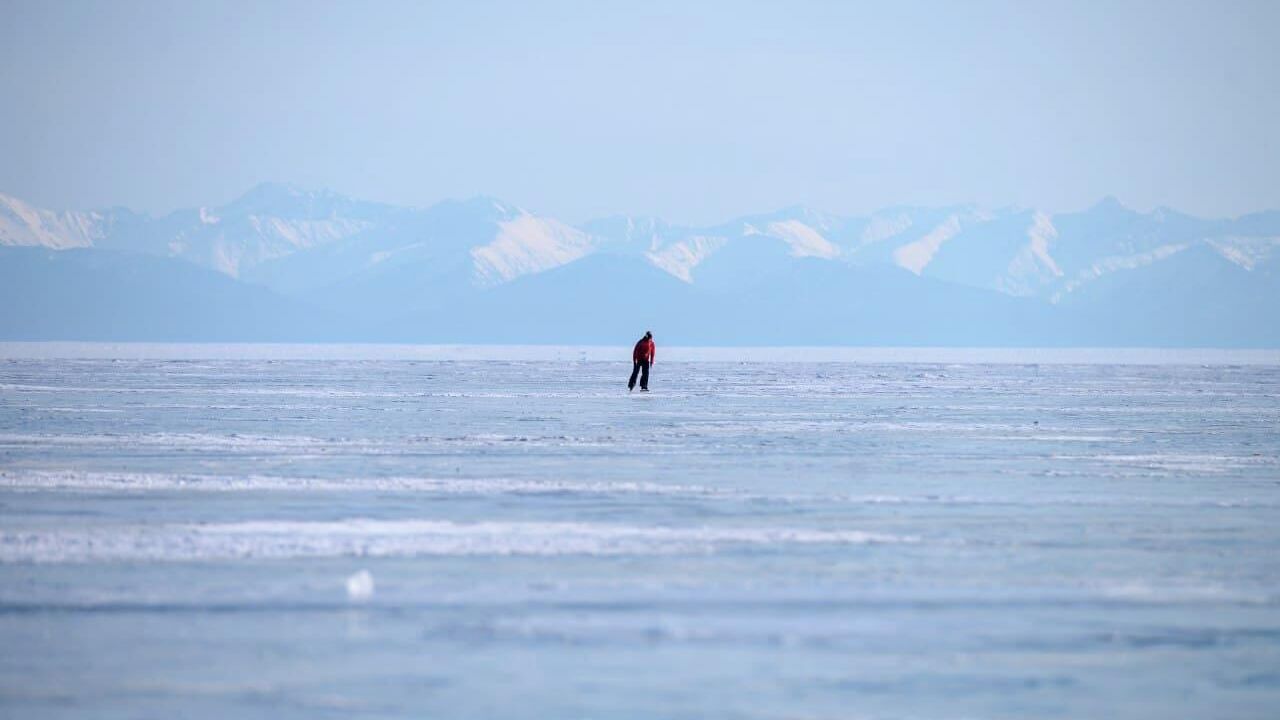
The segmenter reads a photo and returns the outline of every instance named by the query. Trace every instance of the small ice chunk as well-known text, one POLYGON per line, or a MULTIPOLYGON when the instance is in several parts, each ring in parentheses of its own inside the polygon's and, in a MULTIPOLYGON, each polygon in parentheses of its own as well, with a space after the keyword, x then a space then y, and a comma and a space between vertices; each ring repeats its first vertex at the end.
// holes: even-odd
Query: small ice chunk
POLYGON ((345 582, 348 598, 354 601, 363 601, 369 599, 374 594, 374 581, 372 575, 366 570, 360 570, 360 571, 348 577, 345 582))

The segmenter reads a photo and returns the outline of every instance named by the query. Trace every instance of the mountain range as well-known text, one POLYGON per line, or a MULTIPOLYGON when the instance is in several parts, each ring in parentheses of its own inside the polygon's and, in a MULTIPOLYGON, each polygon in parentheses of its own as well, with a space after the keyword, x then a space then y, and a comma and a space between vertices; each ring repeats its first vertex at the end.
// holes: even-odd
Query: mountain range
POLYGON ((1164 208, 1143 214, 1109 198, 1079 212, 1053 214, 1027 208, 899 207, 859 216, 834 215, 798 206, 705 227, 684 226, 649 217, 611 217, 574 225, 485 197, 412 209, 356 199, 269 182, 220 207, 202 207, 155 217, 120 208, 90 211, 48 211, 0 193, 0 339, 625 343, 650 327, 663 342, 685 345, 911 345, 1280 347, 1280 212, 1264 212, 1231 219, 1202 219, 1164 208))

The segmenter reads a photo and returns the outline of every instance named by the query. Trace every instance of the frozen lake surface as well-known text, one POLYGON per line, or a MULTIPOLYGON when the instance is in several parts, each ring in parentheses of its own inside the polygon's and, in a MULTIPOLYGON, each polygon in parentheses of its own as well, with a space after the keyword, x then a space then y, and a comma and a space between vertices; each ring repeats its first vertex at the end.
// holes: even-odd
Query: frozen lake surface
POLYGON ((1280 374, 1276 353, 1127 351, 666 351, 660 346, 651 395, 625 392, 628 350, 576 349, 127 346, 0 345, 0 715, 7 717, 855 718, 1198 717, 1273 718, 1280 703, 1280 374))

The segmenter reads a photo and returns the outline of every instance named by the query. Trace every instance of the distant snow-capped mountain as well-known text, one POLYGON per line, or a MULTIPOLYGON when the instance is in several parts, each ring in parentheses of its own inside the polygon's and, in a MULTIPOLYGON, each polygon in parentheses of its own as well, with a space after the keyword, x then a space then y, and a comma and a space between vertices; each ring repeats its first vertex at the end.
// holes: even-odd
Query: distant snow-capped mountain
POLYGON ((226 274, 292 287, 321 285, 414 263, 464 270, 476 287, 493 287, 525 275, 549 270, 598 252, 636 255, 684 282, 698 283, 698 266, 732 246, 762 245, 791 257, 807 257, 865 265, 890 264, 920 275, 1015 295, 1059 299, 1096 278, 1157 262, 1196 244, 1204 244, 1249 272, 1270 262, 1280 244, 1280 215, 1264 213, 1235 220, 1203 220, 1162 208, 1146 214, 1130 210, 1111 197, 1084 211, 1054 215, 1024 208, 987 211, 973 207, 888 209, 865 217, 838 217, 801 207, 741 218, 711 228, 676 226, 654 218, 613 217, 575 226, 487 198, 444 202, 422 210, 354 200, 328 191, 305 191, 289 185, 265 183, 227 205, 179 211, 154 219, 125 210, 53 211, 32 207, 16 198, 0 195, 0 244, 57 248, 89 247, 140 252, 188 260, 226 274))
POLYGON ((103 217, 102 213, 71 211, 57 212, 35 208, 16 198, 0 194, 0 245, 42 247, 59 250, 78 247, 91 247, 102 238, 103 217))
MULTIPOLYGON (((495 302, 573 311, 574 304, 551 288, 554 281, 599 295, 653 280, 650 270, 671 279, 665 295, 681 298, 669 313, 717 307, 705 320, 725 328, 746 326, 730 319, 735 307, 783 323, 768 305, 802 302, 821 308, 807 332, 816 337, 824 317, 833 323, 865 322, 835 309, 858 303, 921 328, 932 322, 916 312, 888 313, 885 302, 909 307, 928 296, 931 317, 957 318, 948 305, 1032 322, 999 298, 1065 308, 1051 318, 1034 321, 1067 332, 1087 311, 1092 323, 1107 321, 1106 303, 1148 307, 1205 307, 1197 322, 1212 324, 1214 313, 1236 315, 1227 325, 1236 327, 1261 311, 1235 307, 1243 302, 1270 309, 1279 297, 1280 213, 1269 212, 1232 219, 1199 219, 1165 208, 1141 214, 1110 198, 1079 212, 1054 214, 1024 208, 891 208, 865 216, 838 216, 798 206, 703 227, 675 225, 656 218, 618 216, 574 225, 485 197, 415 209, 361 201, 333 193, 267 183, 224 205, 191 209, 153 217, 118 208, 92 211, 50 211, 0 194, 0 245, 112 253, 111 260, 63 265, 59 277, 87 277, 94 267, 109 267, 120 278, 131 254, 186 262, 243 284, 263 286, 278 298, 350 318, 418 318, 432 327, 464 327, 471 307, 499 317, 495 302), (1141 302, 1128 289, 1142 287, 1141 302), (525 282, 546 274, 546 282, 525 282)), ((24 255, 24 272, 38 272, 41 265, 24 255)), ((1130 328, 1179 319, 1151 320, 1145 315, 1130 328)), ((164 263, 147 265, 147 273, 175 267, 164 263)), ((547 324, 527 317, 526 326, 547 324)), ((202 279, 209 287, 232 287, 202 279)), ((877 325, 886 342, 893 335, 877 325)), ((1123 316, 1125 307, 1107 307, 1123 316)))
POLYGON ((354 201, 331 193, 305 192, 287 185, 263 184, 226 206, 180 210, 160 218, 152 218, 119 208, 92 212, 54 212, 32 208, 16 198, 0 195, 0 244, 53 248, 87 247, 145 253, 187 260, 237 278, 246 269, 270 259, 320 247, 368 229, 397 211, 392 207, 354 201))

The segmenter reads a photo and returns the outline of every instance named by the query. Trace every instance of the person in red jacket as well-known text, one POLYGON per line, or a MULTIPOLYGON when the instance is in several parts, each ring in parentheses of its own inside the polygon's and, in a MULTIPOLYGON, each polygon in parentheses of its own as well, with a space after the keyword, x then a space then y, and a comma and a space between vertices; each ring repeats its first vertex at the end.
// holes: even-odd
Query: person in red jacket
POLYGON ((633 348, 633 369, 628 384, 629 391, 634 390, 638 374, 641 391, 648 392, 649 369, 655 358, 655 344, 652 338, 652 333, 648 330, 633 348))

